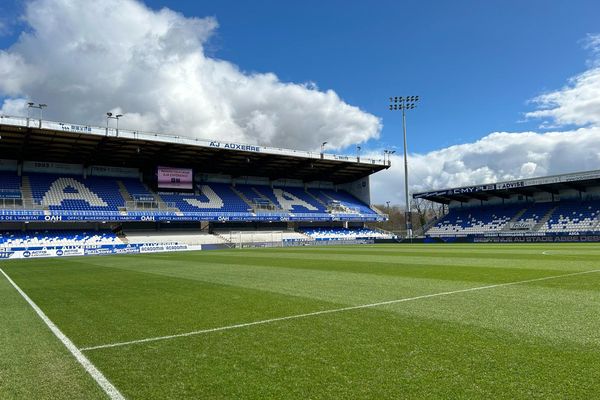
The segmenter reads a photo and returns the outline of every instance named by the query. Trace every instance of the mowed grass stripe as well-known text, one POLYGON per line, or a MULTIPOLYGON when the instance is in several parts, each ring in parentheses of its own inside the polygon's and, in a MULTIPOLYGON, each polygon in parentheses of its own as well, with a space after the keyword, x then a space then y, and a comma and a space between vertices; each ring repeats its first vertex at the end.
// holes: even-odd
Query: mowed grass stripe
POLYGON ((25 301, 3 276, 0 276, 0 399, 50 399, 65 398, 105 399, 106 395, 51 332, 25 301))
MULTIPOLYGON (((354 272, 354 268, 344 271, 316 268, 306 269, 294 267, 290 268, 268 265, 256 265, 256 259, 250 259, 250 263, 242 264, 225 263, 225 258, 219 258, 220 263, 208 262, 200 255, 187 254, 188 259, 148 258, 141 264, 125 262, 106 265, 109 267, 175 277, 276 292, 348 305, 362 304, 387 300, 393 298, 416 296, 429 293, 459 289, 480 285, 506 282, 554 275, 558 272, 554 270, 524 270, 520 275, 518 267, 507 271, 481 268, 445 268, 421 266, 393 268, 397 275, 387 275, 373 274, 371 268, 363 268, 363 273, 354 272)), ((536 285, 555 285, 550 281, 539 281, 536 285)), ((103 265, 101 259, 96 259, 97 265, 103 265)), ((278 264, 274 257, 269 264, 278 264)))
MULTIPOLYGON (((155 266, 149 261, 156 256, 147 259, 137 267, 132 267, 130 262, 114 263, 122 266, 117 268, 131 268, 161 275, 172 276, 238 286, 289 295, 301 296, 311 300, 321 300, 333 305, 342 305, 349 306, 410 296, 427 294, 473 286, 468 282, 458 282, 438 280, 409 280, 402 278, 379 277, 368 274, 361 274, 318 273, 309 279, 307 271, 290 271, 283 268, 261 267, 257 269, 250 269, 244 266, 234 265, 199 265, 193 262, 184 265, 179 259, 165 262, 163 254, 155 266), (267 275, 267 268, 273 273, 267 275), (225 273, 228 279, 222 279, 225 273)), ((487 321, 489 310, 472 314, 481 316, 482 325, 502 327, 503 324, 512 322, 505 319, 494 321, 487 321)), ((523 288, 521 293, 516 293, 514 299, 525 297, 532 301, 531 296, 527 296, 528 289, 523 288)), ((552 331, 548 334, 546 327, 542 329, 533 330, 533 334, 552 336, 552 331)), ((95 258, 87 260, 98 262, 105 262, 106 258, 95 258)), ((251 320, 237 320, 230 323, 251 322, 251 320)), ((522 308, 517 301, 513 301, 513 306, 522 308)), ((462 304, 458 309, 460 314, 465 308, 462 304)), ((568 293, 567 298, 573 297, 574 293, 568 293)), ((565 339, 569 331, 560 337, 565 339)), ((404 312, 402 308, 394 312, 404 312)), ((175 331, 167 331, 166 334, 171 334, 175 331)), ((536 316, 534 309, 532 317, 536 316)), ((209 326, 208 329, 219 326, 209 326)), ((193 254, 185 253, 188 257, 193 254)))
MULTIPOLYGON (((577 257, 567 256, 544 256, 541 249, 540 254, 508 258, 496 257, 492 258, 470 257, 458 257, 449 253, 442 257, 428 257, 424 255, 385 254, 379 255, 348 253, 339 254, 326 252, 309 253, 290 251, 284 248, 277 255, 277 259, 287 259, 292 260, 299 259, 315 261, 324 261, 324 266, 333 261, 349 263, 357 262, 375 267, 381 264, 393 264, 398 266, 411 265, 424 265, 445 267, 456 266, 473 267, 484 266, 488 268, 511 268, 525 265, 529 269, 541 269, 568 270, 570 266, 572 270, 593 269, 596 264, 596 256, 577 257)), ((243 250, 239 251, 212 252, 207 257, 246 258, 269 258, 257 250, 243 250)))
POLYGON ((181 398, 242 399, 322 399, 345 398, 376 399, 437 399, 460 398, 479 399, 554 398, 593 399, 600 389, 600 356, 597 348, 565 343, 557 345, 540 338, 424 318, 391 314, 374 309, 331 315, 327 318, 297 320, 293 323, 256 326, 251 329, 219 332, 213 335, 127 347, 94 351, 89 354, 99 364, 114 371, 116 382, 135 398, 152 399, 181 398))
MULTIPOLYGON (((518 329, 524 334, 543 336, 553 339, 597 342, 600 331, 595 328, 600 317, 599 298, 600 276, 577 277, 533 282, 509 289, 502 293, 484 293, 444 300, 440 302, 422 302, 406 307, 391 307, 390 311, 406 314, 414 314, 414 309, 433 318, 444 319, 500 329, 511 329, 515 324, 515 315, 521 319, 517 322, 518 329), (589 333, 583 334, 583 328, 589 333), (520 310, 518 315, 513 310, 520 310)), ((467 287, 471 287, 473 283, 426 280, 373 276, 366 274, 340 274, 332 272, 292 271, 266 267, 250 268, 238 265, 204 265, 201 269, 194 266, 177 266, 164 265, 156 268, 146 267, 154 273, 179 276, 184 276, 189 279, 199 279, 271 291, 350 305, 363 304, 395 298, 467 287)))
MULTIPOLYGON (((34 262, 11 264, 10 275, 64 332, 80 347, 86 347, 100 343, 131 340, 149 336, 158 336, 255 320, 339 307, 339 304, 296 296, 241 287, 147 273, 94 266, 86 263, 86 258, 50 260, 44 265, 38 265, 34 262)), ((123 259, 115 257, 96 257, 88 259, 112 263, 123 259)), ((136 262, 134 257, 126 262, 136 262)), ((148 260, 138 259, 144 264, 148 260)))
MULTIPOLYGON (((598 274, 591 274, 430 299, 305 319, 216 333, 206 336, 89 352, 90 357, 129 398, 550 398, 593 398, 599 387, 598 311, 600 284, 598 274)), ((362 272, 353 261, 349 268, 327 269, 327 249, 294 251, 298 258, 288 258, 288 249, 265 250, 277 262, 264 264, 260 257, 242 257, 265 249, 245 251, 209 252, 26 261, 7 264, 23 283, 28 282, 81 339, 81 344, 107 343, 119 331, 123 337, 145 337, 175 325, 188 332, 199 322, 221 327, 228 320, 262 315, 265 310, 279 316, 294 309, 304 312, 361 302, 362 298, 386 298, 388 294, 417 292, 426 293, 431 289, 473 287, 475 282, 453 279, 453 274, 479 274, 482 282, 501 280, 522 267, 523 276, 530 274, 546 275, 591 270, 596 258, 561 261, 549 256, 545 268, 537 258, 533 268, 527 255, 510 266, 484 257, 471 266, 426 264, 427 257, 414 257, 411 264, 401 263, 408 257, 400 251, 393 253, 399 262, 375 263, 361 259, 362 272), (405 276, 406 270, 417 269, 422 262, 426 277, 405 276), (397 274, 374 274, 379 267, 398 270, 397 274), (219 292, 239 297, 229 302, 219 292), (305 259, 304 252, 309 256, 323 255, 322 259, 305 259), (434 276, 444 270, 447 276, 434 276), (280 265, 283 258, 289 265, 280 265)), ((577 246, 561 246, 561 251, 577 252, 577 246)), ((501 245, 508 251, 518 252, 521 247, 501 245)), ((478 253, 489 246, 473 246, 478 253)), ((431 246, 421 246, 425 254, 431 246)))
POLYGON ((317 317, 337 313, 389 306, 394 306, 402 303, 422 300, 426 300, 435 298, 495 289, 535 282, 565 278, 595 273, 600 272, 600 269, 560 275, 549 276, 540 278, 483 286, 472 287, 451 291, 432 293, 420 296, 396 299, 376 303, 362 304, 340 308, 321 310, 307 313, 291 315, 249 322, 183 333, 157 337, 149 337, 131 341, 111 343, 84 348, 81 350, 93 350, 148 343, 158 341, 184 338, 192 336, 206 334, 228 330, 238 329, 305 318, 317 317))
POLYGON ((164 258, 163 262, 174 264, 181 261, 186 262, 192 261, 202 265, 229 265, 279 268, 321 271, 329 271, 337 273, 353 273, 399 277, 479 282, 498 282, 507 281, 526 276, 533 278, 546 274, 550 275, 570 270, 575 272, 592 268, 597 265, 592 262, 585 264, 573 261, 568 264, 558 261, 545 263, 540 261, 530 269, 528 259, 520 259, 502 266, 488 264, 483 260, 467 265, 461 264, 459 259, 452 263, 445 261, 443 265, 433 262, 426 258, 410 259, 404 258, 401 263, 388 258, 384 261, 372 261, 368 262, 357 260, 353 257, 347 260, 334 257, 272 257, 261 255, 246 256, 239 254, 234 257, 218 256, 197 253, 196 256, 190 255, 182 259, 172 259, 164 258))
MULTIPOLYGON (((539 255, 544 251, 548 250, 555 253, 571 252, 578 255, 596 255, 600 254, 600 250, 597 243, 537 243, 533 244, 520 244, 516 245, 506 244, 427 244, 427 248, 424 248, 422 244, 411 245, 406 243, 401 246, 380 244, 374 245, 348 246, 344 245, 336 246, 321 246, 289 247, 285 249, 286 251, 297 252, 308 252, 313 253, 334 252, 351 253, 378 252, 376 253, 413 254, 423 255, 430 254, 456 254, 468 256, 473 255, 479 255, 483 256, 494 255, 520 254, 523 255, 539 255)), ((281 252, 280 248, 266 248, 260 250, 266 252, 281 252)), ((254 249, 245 249, 251 251, 254 249)))

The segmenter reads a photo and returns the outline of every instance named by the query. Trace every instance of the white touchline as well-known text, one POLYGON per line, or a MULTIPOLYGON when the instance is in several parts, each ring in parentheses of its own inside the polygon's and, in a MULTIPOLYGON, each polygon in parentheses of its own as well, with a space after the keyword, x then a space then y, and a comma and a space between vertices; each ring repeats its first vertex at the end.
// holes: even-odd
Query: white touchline
POLYGON ((352 306, 281 317, 214 328, 164 336, 147 338, 123 342, 86 347, 80 349, 83 351, 111 348, 124 346, 165 340, 198 335, 247 327, 282 321, 334 313, 381 306, 423 299, 455 294, 515 285, 532 282, 542 281, 592 273, 600 272, 600 268, 596 270, 583 271, 572 273, 525 280, 505 283, 482 286, 450 291, 436 293, 375 303, 352 306))
POLYGON ((74 344, 67 336, 62 333, 59 329, 45 314, 29 297, 0 267, 0 271, 8 281, 26 301, 33 309, 48 327, 92 377, 109 397, 111 400, 124 400, 125 398, 119 391, 91 362, 74 344))

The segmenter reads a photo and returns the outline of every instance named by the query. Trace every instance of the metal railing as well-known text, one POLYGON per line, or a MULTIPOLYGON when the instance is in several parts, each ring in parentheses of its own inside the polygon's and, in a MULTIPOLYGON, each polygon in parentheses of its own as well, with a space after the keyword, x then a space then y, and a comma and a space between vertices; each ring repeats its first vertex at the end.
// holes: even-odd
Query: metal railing
POLYGON ((62 131, 101 136, 120 137, 168 143, 174 143, 227 150, 252 152, 266 154, 303 157, 317 160, 321 159, 371 165, 387 166, 391 165, 388 160, 366 158, 347 155, 327 154, 319 152, 287 149, 255 145, 242 144, 230 142, 222 142, 208 139, 194 138, 170 134, 95 126, 43 120, 16 116, 0 115, 0 124, 6 125, 62 131))

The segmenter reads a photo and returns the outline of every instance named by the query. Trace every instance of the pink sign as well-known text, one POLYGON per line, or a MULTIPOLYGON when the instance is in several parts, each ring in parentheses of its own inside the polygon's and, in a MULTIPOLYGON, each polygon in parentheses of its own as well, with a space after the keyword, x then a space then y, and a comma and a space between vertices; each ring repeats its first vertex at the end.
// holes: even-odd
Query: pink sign
POLYGON ((193 189, 193 174, 192 169, 188 169, 165 167, 160 166, 157 168, 158 184, 158 188, 171 189, 193 189))

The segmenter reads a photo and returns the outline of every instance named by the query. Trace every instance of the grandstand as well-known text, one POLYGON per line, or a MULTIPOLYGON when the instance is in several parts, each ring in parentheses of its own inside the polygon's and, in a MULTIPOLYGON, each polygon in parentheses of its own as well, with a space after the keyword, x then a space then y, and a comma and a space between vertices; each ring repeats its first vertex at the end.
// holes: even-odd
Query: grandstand
POLYGON ((365 222, 384 221, 388 217, 370 206, 369 175, 390 167, 389 161, 186 138, 167 135, 44 121, 32 121, 25 118, 0 116, 0 224, 2 257, 65 255, 63 246, 73 246, 73 254, 94 254, 109 252, 137 252, 259 245, 308 244, 330 239, 350 242, 358 238, 371 240, 394 237, 390 233, 365 230, 365 222))
POLYGON ((600 241, 600 233, 600 170, 465 187, 454 188, 413 194, 414 199, 423 199, 443 204, 447 207, 447 213, 429 226, 425 233, 425 237, 448 241, 463 240, 482 242, 543 241, 600 241))

